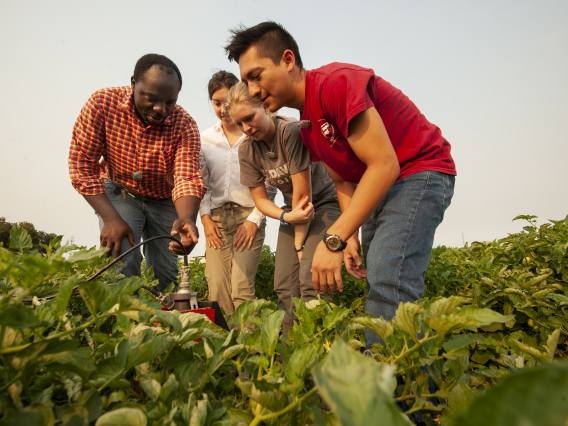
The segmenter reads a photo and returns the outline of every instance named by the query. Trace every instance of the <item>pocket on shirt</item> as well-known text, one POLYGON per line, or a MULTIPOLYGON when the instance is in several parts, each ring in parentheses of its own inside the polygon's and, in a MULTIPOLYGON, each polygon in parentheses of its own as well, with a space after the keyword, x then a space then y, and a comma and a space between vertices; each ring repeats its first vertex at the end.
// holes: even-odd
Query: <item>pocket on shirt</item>
POLYGON ((175 152, 175 148, 161 148, 160 151, 159 172, 162 174, 169 174, 169 172, 173 171, 174 167, 175 152))

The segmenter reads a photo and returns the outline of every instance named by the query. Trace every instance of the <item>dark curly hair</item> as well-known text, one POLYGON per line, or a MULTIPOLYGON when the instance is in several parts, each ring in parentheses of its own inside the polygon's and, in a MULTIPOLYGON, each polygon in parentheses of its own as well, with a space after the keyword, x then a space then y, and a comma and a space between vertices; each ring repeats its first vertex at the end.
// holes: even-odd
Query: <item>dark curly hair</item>
POLYGON ((175 72, 179 80, 181 89, 182 83, 182 79, 180 71, 175 63, 165 56, 157 54, 147 54, 141 57, 137 62, 135 66, 133 77, 134 81, 138 81, 142 80, 145 73, 154 65, 158 65, 162 70, 171 75, 175 72))
POLYGON ((291 35, 282 25, 272 21, 266 21, 255 26, 248 28, 242 25, 233 29, 229 30, 232 35, 229 40, 229 44, 224 48, 229 60, 234 61, 238 63, 240 57, 250 46, 255 45, 260 56, 270 58, 276 66, 278 65, 285 50, 291 50, 295 57, 297 65, 302 69, 303 65, 297 44, 295 40, 291 35))
POLYGON ((215 73, 211 78, 208 84, 208 89, 209 99, 211 100, 213 95, 215 91, 225 87, 229 89, 235 85, 240 81, 234 74, 227 71, 222 70, 215 73))

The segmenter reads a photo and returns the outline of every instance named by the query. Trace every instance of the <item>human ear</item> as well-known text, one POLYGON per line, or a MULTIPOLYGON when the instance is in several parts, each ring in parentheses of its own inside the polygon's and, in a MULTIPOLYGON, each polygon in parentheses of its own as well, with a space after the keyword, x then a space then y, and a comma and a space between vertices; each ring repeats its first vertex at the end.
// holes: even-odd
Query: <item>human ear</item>
POLYGON ((134 76, 132 76, 131 79, 131 88, 133 92, 135 88, 135 83, 134 76))
POLYGON ((283 53, 281 60, 285 65, 286 69, 287 72, 291 72, 294 68, 295 62, 295 58, 294 53, 290 50, 285 50, 283 53))

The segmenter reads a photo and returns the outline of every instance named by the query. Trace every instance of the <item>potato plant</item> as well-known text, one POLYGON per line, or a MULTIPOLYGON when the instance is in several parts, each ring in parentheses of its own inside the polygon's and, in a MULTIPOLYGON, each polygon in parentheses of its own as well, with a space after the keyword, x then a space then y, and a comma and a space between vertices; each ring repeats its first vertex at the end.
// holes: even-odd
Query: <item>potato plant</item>
POLYGON ((566 328, 568 223, 564 220, 536 228, 533 217, 524 217, 531 222, 524 232, 490 243, 476 243, 461 249, 442 248, 435 250, 427 277, 428 296, 414 303, 401 304, 391 322, 362 313, 362 298, 344 299, 335 304, 321 300, 308 303, 295 299, 298 321, 285 337, 280 334, 283 314, 270 299, 242 303, 228 320, 234 328, 229 333, 197 313, 162 312, 160 305, 143 291, 133 296, 141 285, 151 285, 151 273, 139 278, 122 279, 109 270, 91 282, 85 281, 105 264, 101 251, 61 247, 59 238, 45 246, 45 255, 32 250, 29 235, 16 225, 11 231, 10 248, 0 248, 0 425, 172 425, 211 426, 250 425, 411 425, 414 421, 444 425, 543 424, 564 426, 567 417, 568 369, 561 359, 566 351, 566 328), (363 332, 366 327, 380 335, 384 343, 364 352, 363 332), (58 293, 52 300, 40 301, 36 297, 58 293))

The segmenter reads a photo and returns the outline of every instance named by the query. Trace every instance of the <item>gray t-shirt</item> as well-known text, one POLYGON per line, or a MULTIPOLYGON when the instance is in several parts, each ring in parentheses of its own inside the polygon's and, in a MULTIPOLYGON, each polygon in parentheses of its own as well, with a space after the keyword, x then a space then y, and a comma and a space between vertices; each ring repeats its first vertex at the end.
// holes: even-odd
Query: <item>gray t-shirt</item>
POLYGON ((314 204, 326 197, 336 195, 336 187, 321 162, 312 163, 310 154, 302 142, 300 131, 296 120, 285 117, 274 117, 276 129, 271 153, 277 154, 275 158, 269 158, 267 154, 268 150, 264 142, 248 138, 242 142, 239 148, 239 159, 241 171, 241 184, 248 187, 256 187, 267 183, 279 189, 282 192, 286 206, 292 206, 293 187, 290 175, 301 172, 311 165, 312 175, 312 200, 314 204))

